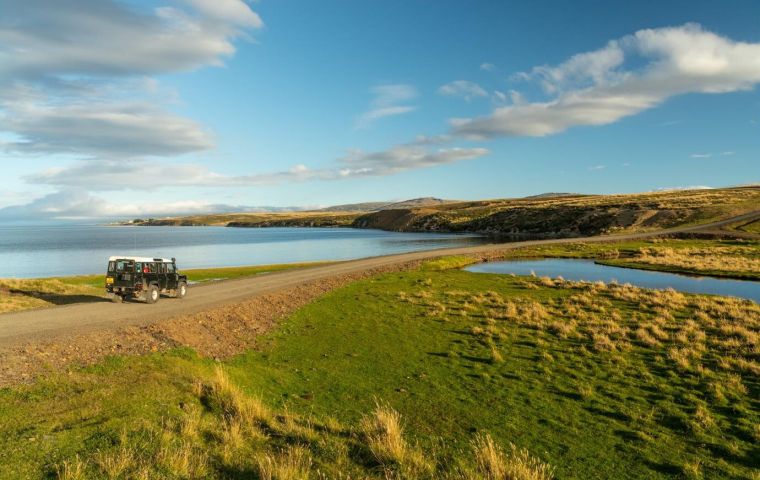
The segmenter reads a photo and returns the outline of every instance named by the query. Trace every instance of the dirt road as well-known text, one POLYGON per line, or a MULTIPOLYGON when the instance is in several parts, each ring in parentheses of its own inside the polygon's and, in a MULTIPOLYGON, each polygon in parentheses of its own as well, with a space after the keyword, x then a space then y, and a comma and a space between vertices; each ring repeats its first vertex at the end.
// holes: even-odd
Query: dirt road
POLYGON ((691 227, 680 227, 656 232, 577 238, 541 240, 441 249, 360 259, 322 266, 261 275, 255 277, 211 283, 191 287, 186 298, 182 300, 165 298, 153 305, 138 303, 113 304, 107 301, 72 305, 0 315, 0 347, 19 345, 33 341, 54 341, 57 336, 86 333, 91 331, 153 324, 169 318, 195 313, 292 288, 305 283, 329 279, 339 276, 446 255, 485 254, 499 252, 529 246, 584 242, 601 242, 633 240, 666 234, 715 230, 732 223, 760 218, 760 210, 752 212, 708 224, 691 227))

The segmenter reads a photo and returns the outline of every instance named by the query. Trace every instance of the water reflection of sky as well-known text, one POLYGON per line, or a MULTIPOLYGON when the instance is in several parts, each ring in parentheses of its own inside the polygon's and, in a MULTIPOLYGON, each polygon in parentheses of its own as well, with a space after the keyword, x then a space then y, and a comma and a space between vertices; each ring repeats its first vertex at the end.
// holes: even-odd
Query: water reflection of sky
POLYGON ((554 278, 561 276, 567 280, 578 281, 597 281, 626 283, 645 288, 663 289, 668 288, 686 292, 733 296, 750 299, 760 304, 760 282, 700 276, 691 276, 668 273, 615 267, 597 264, 592 260, 564 259, 544 259, 542 260, 524 260, 484 263, 470 266, 465 270, 481 273, 528 275, 532 272, 539 276, 546 276, 554 278))
POLYGON ((482 242, 481 237, 453 234, 425 233, 405 233, 343 228, 238 228, 216 227, 122 227, 56 225, 52 226, 0 226, 0 277, 30 277, 94 273, 105 270, 107 256, 116 255, 131 255, 176 257, 181 268, 268 264, 328 260, 342 260, 425 249, 467 245, 482 242))

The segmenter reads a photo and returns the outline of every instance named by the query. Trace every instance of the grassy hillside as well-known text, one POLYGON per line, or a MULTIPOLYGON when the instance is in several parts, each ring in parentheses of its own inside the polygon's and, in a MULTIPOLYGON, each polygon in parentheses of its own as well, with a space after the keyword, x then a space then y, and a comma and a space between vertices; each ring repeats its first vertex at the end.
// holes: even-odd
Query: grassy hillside
POLYGON ((164 226, 220 226, 253 227, 321 227, 350 226, 359 214, 358 212, 310 211, 305 212, 265 213, 242 213, 198 215, 157 219, 146 219, 127 223, 133 225, 164 226))
POLYGON ((434 262, 415 272, 387 274, 343 287, 300 310, 261 341, 259 349, 221 363, 203 359, 186 350, 140 357, 115 357, 102 364, 29 386, 0 391, 0 478, 237 478, 324 479, 328 478, 485 479, 604 478, 750 478, 760 468, 759 367, 756 354, 760 332, 760 308, 751 302, 637 289, 627 286, 576 283, 538 278, 488 275, 446 270, 465 261, 458 258, 434 262))
MULTIPOLYGON (((570 236, 579 236, 626 231, 645 231, 684 225, 704 223, 726 216, 760 208, 760 186, 725 189, 663 192, 622 195, 578 195, 570 194, 539 196, 533 198, 454 202, 431 199, 419 199, 420 206, 413 201, 392 205, 370 213, 325 211, 278 213, 250 213, 187 216, 144 221, 136 223, 142 225, 209 225, 243 227, 329 227, 336 226, 404 231, 431 231, 474 232, 505 235, 516 234, 570 236)), ((751 225, 742 228, 747 232, 754 232, 759 226, 751 225)))
POLYGON ((466 202, 414 209, 389 210, 365 214, 356 219, 353 226, 403 231, 434 231, 477 232, 499 234, 525 234, 569 236, 582 236, 627 231, 644 231, 686 225, 704 223, 726 216, 760 208, 760 187, 748 188, 663 192, 625 195, 571 196, 466 202))

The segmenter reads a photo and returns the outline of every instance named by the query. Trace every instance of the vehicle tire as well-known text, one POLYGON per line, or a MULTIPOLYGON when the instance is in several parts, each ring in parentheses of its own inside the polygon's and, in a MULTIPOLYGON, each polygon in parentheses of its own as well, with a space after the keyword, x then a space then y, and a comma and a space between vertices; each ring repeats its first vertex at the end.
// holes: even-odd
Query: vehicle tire
POLYGON ((185 298, 185 297, 187 293, 187 285, 185 282, 181 282, 178 286, 177 290, 176 291, 176 298, 181 299, 185 298))
POLYGON ((153 304, 159 301, 160 295, 160 291, 156 285, 150 285, 146 292, 146 302, 149 304, 153 304))
POLYGON ((123 301, 123 297, 119 295, 115 294, 114 294, 111 298, 112 303, 122 303, 123 301))

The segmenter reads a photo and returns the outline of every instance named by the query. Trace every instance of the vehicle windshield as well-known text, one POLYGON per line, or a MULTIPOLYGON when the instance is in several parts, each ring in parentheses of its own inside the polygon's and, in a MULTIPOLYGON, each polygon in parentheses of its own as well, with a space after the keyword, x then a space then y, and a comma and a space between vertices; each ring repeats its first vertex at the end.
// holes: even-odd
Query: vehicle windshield
POLYGON ((115 261, 110 261, 108 269, 109 272, 119 272, 117 273, 126 272, 132 272, 134 263, 129 260, 119 260, 115 261))

